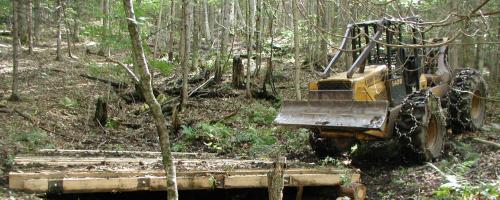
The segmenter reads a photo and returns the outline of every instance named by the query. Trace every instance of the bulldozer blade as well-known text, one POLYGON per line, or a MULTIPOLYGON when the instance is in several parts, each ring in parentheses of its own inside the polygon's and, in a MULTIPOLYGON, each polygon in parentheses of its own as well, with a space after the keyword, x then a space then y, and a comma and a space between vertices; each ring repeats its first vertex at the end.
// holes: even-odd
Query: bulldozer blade
POLYGON ((352 130, 383 130, 385 122, 387 117, 388 103, 387 101, 350 101, 336 100, 332 101, 318 100, 310 100, 308 101, 284 101, 281 106, 280 112, 274 121, 275 124, 283 125, 296 126, 310 128, 315 127, 325 129, 352 130))

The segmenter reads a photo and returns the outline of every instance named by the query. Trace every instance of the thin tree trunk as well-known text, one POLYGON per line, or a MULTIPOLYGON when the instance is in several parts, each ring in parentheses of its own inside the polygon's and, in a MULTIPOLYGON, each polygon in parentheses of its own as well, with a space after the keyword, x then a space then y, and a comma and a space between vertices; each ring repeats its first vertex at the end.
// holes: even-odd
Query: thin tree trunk
POLYGON ((295 83, 294 81, 297 101, 301 99, 300 86, 300 67, 299 46, 299 42, 300 38, 298 30, 298 15, 297 0, 293 0, 292 5, 293 24, 294 42, 294 55, 295 75, 295 83))
MULTIPOLYGON (((241 27, 245 27, 247 23, 244 17, 243 16, 241 8, 238 0, 234 0, 233 7, 232 9, 234 9, 234 21, 239 20, 239 22, 241 25, 241 27)), ((242 29, 241 31, 243 31, 242 29)))
MULTIPOLYGON (((209 20, 209 26, 211 31, 219 30, 216 27, 216 22, 218 12, 216 12, 216 7, 209 4, 208 4, 208 8, 209 14, 208 12, 209 20)), ((215 33, 211 32, 212 34, 212 44, 214 44, 214 42, 215 38, 213 38, 218 36, 213 36, 218 34, 218 32, 215 33)))
POLYGON ((256 31, 255 30, 256 42, 256 56, 257 54, 256 61, 256 68, 254 74, 254 76, 258 76, 261 68, 262 62, 262 26, 263 28, 262 21, 262 0, 257 0, 256 3, 256 13, 257 11, 255 27, 256 31))
POLYGON ((161 31, 162 15, 163 17, 162 13, 164 5, 164 0, 160 0, 160 5, 159 12, 158 16, 157 25, 156 24, 157 30, 155 40, 154 50, 153 53, 153 57, 156 59, 158 55, 158 50, 159 42, 161 35, 161 31))
MULTIPOLYGON (((321 66, 326 66, 327 62, 327 57, 328 51, 326 38, 322 36, 322 32, 318 31, 318 39, 320 44, 319 53, 319 60, 318 64, 321 66)), ((324 30, 328 30, 327 25, 327 16, 325 11, 326 7, 325 4, 326 4, 325 0, 318 0, 318 17, 319 27, 320 27, 324 30)))
MULTIPOLYGON (((498 59, 500 52, 500 45, 495 45, 495 46, 490 48, 492 48, 492 54, 490 60, 491 71, 490 74, 490 82, 491 94, 496 94, 499 90, 498 89, 498 85, 500 78, 500 72, 498 59)), ((488 34, 490 35, 489 39, 493 40, 496 36, 496 38, 500 37, 500 27, 497 27, 496 34, 488 34)))
POLYGON ((253 27, 251 26, 252 22, 252 11, 251 1, 253 0, 247 0, 247 16, 246 14, 247 22, 247 60, 246 79, 246 96, 250 99, 252 95, 251 92, 251 70, 252 50, 252 39, 253 27))
POLYGON ((110 25, 109 12, 110 8, 109 3, 110 5, 110 0, 102 0, 103 21, 102 28, 102 38, 101 47, 99 51, 99 54, 102 55, 109 57, 110 56, 110 52, 108 34, 110 30, 110 25))
MULTIPOLYGON (((80 20, 77 18, 79 17, 73 17, 73 27, 72 36, 71 36, 73 41, 75 42, 79 42, 80 40, 80 20)), ((79 3, 75 3, 77 4, 74 4, 75 12, 76 12, 76 16, 78 16, 80 15, 82 11, 81 6, 79 3)))
POLYGON ((209 21, 209 16, 208 14, 209 12, 207 0, 203 0, 203 4, 204 20, 204 27, 206 39, 208 43, 209 44, 210 44, 212 39, 211 36, 209 21))
MULTIPOLYGON (((270 48, 269 60, 268 60, 266 73, 265 76, 265 80, 263 84, 263 91, 267 93, 266 84, 267 83, 269 83, 272 91, 274 95, 277 95, 277 92, 275 86, 274 88, 273 72, 274 68, 273 63, 273 49, 274 48, 270 48)), ((270 46, 272 47, 274 44, 274 34, 273 36, 274 30, 273 24, 274 22, 274 17, 273 13, 269 12, 268 13, 268 26, 270 41, 270 46)), ((272 2, 271 5, 272 7, 272 2)))
POLYGON ((34 20, 33 35, 35 39, 34 43, 37 45, 40 39, 40 31, 41 13, 41 0, 34 0, 34 20))
POLYGON ((33 11, 33 4, 32 0, 28 0, 28 9, 27 7, 28 14, 27 18, 28 20, 28 24, 27 22, 28 28, 28 51, 30 55, 33 53, 33 11))
POLYGON ((26 13, 27 7, 27 0, 16 0, 18 1, 17 4, 19 8, 18 13, 18 32, 20 41, 22 44, 26 44, 28 40, 28 28, 27 23, 28 21, 26 13))
POLYGON ((168 35, 168 43, 169 41, 168 49, 169 47, 168 55, 168 59, 169 61, 173 61, 174 42, 174 38, 175 22, 175 0, 171 0, 170 9, 170 14, 169 23, 170 29, 168 35))
MULTIPOLYGON (((314 70, 315 72, 315 62, 314 64, 315 57, 314 53, 316 48, 314 34, 315 36, 315 29, 311 29, 309 30, 308 31, 309 37, 307 37, 307 52, 309 52, 310 53, 306 54, 307 58, 307 63, 309 66, 309 70, 313 72, 314 70)), ((314 1, 307 1, 307 8, 308 16, 312 18, 311 16, 313 16, 314 5, 314 1)))
POLYGON ((19 34, 18 32, 19 26, 18 22, 19 18, 19 7, 18 2, 16 0, 12 1, 12 12, 13 16, 12 27, 12 33, 13 37, 12 41, 13 53, 12 52, 13 67, 12 78, 13 76, 12 87, 12 92, 10 98, 10 100, 14 101, 18 101, 20 98, 19 99, 18 88, 18 56, 19 34))
POLYGON ((482 47, 483 49, 481 42, 482 41, 480 37, 476 38, 475 37, 476 44, 475 48, 476 48, 475 56, 474 67, 475 68, 479 70, 482 69, 483 66, 481 65, 484 65, 484 61, 482 56, 483 52, 482 47))
POLYGON ((56 36, 57 40, 56 59, 58 61, 62 61, 62 57, 61 40, 61 32, 62 14, 62 0, 57 0, 57 23, 57 34, 56 36))
MULTIPOLYGON (((66 22, 66 20, 63 21, 65 21, 65 25, 67 28, 66 33, 66 37, 68 52, 68 57, 73 58, 71 44, 71 28, 70 30, 69 22, 66 22)), ((65 16, 64 18, 66 18, 66 16, 65 8, 63 6, 63 11, 64 15, 62 16, 65 16)))
POLYGON ((191 9, 190 0, 182 0, 182 16, 181 39, 181 64, 183 68, 182 73, 182 94, 181 103, 182 107, 186 105, 188 100, 188 76, 190 67, 188 63, 189 59, 190 45, 191 19, 190 21, 191 15, 191 9))
POLYGON ((68 18, 67 17, 66 8, 64 4, 61 9, 62 9, 62 11, 63 21, 66 28, 66 38, 68 53, 68 57, 73 58, 71 44, 71 30, 69 22, 66 20, 64 20, 68 18))
POLYGON ((231 26, 230 28, 231 14, 230 9, 232 9, 233 5, 233 1, 231 0, 227 0, 230 2, 226 2, 226 0, 223 0, 222 17, 222 24, 223 24, 221 36, 222 34, 222 37, 220 43, 220 47, 215 63, 214 68, 215 66, 215 73, 214 82, 219 83, 222 81, 223 69, 224 69, 225 61, 227 57, 226 53, 227 49, 226 50, 227 46, 226 42, 229 40, 229 33, 231 26))
POLYGON ((192 36, 193 40, 191 50, 192 58, 192 63, 191 68, 192 70, 196 70, 198 69, 199 59, 199 52, 200 40, 201 24, 202 16, 199 11, 200 6, 196 6, 199 2, 198 0, 194 0, 194 5, 190 7, 192 11, 191 14, 191 19, 189 23, 193 25, 190 32, 192 32, 192 36))
POLYGON ((164 169, 166 173, 168 200, 178 200, 178 194, 176 178, 176 172, 170 147, 169 134, 167 123, 162 113, 161 106, 156 99, 153 93, 152 83, 152 79, 142 45, 139 28, 137 24, 132 4, 132 0, 123 0, 131 41, 133 53, 137 61, 135 67, 139 73, 140 79, 140 83, 146 102, 151 109, 151 113, 153 116, 157 128, 157 132, 160 140, 160 144, 162 155, 162 161, 164 169))

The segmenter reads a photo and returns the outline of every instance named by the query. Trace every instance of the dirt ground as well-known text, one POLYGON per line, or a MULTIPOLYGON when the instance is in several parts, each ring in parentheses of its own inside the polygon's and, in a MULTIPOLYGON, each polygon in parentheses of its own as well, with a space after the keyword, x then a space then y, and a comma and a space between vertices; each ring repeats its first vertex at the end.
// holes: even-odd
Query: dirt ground
MULTIPOLYGON (((128 104, 120 97, 116 90, 107 84, 80 76, 82 74, 91 74, 97 70, 102 78, 120 77, 120 75, 111 76, 116 68, 106 71, 108 64, 98 56, 86 54, 84 44, 80 44, 72 51, 76 58, 67 58, 61 62, 54 61, 56 48, 51 44, 43 44, 35 50, 34 55, 28 55, 24 48, 20 61, 20 80, 21 102, 12 102, 7 100, 10 94, 11 74, 11 59, 10 42, 4 37, 0 41, 0 117, 0 199, 38 199, 38 195, 7 190, 7 175, 14 155, 42 148, 159 151, 158 141, 153 121, 142 103, 128 104), (108 102, 108 113, 113 123, 108 126, 98 126, 92 120, 94 115, 95 105, 97 97, 104 97, 108 102)), ((363 152, 356 156, 343 158, 342 162, 346 167, 361 168, 363 182, 368 186, 368 199, 434 199, 438 192, 448 192, 437 189, 443 184, 450 181, 446 177, 455 176, 461 185, 470 185, 470 190, 483 189, 474 186, 484 185, 500 187, 498 175, 500 154, 494 147, 472 140, 473 137, 500 142, 500 118, 498 110, 499 102, 489 103, 488 118, 484 130, 478 133, 470 133, 459 136, 449 135, 443 157, 431 163, 416 165, 407 163, 384 152, 390 151, 389 145, 384 143, 369 144, 371 151, 363 152)), ((181 124, 192 125, 204 121, 216 121, 221 120, 242 108, 256 102, 266 106, 271 106, 276 102, 263 100, 247 100, 241 91, 234 91, 235 95, 212 98, 191 98, 185 113, 180 114, 181 124)), ((285 99, 293 97, 293 78, 289 62, 277 63, 278 78, 276 85, 281 96, 285 99)), ((164 88, 166 82, 172 80, 173 76, 164 78, 156 71, 155 84, 156 88, 164 88)), ((321 162, 308 151, 292 157, 301 158, 307 161, 321 162)), ((318 77, 306 70, 301 81, 305 92, 306 83, 318 77)), ((205 151, 204 145, 192 147, 193 151, 205 151)), ((259 128, 272 129, 273 125, 264 125, 259 128)), ((244 122, 233 123, 235 130, 244 122)), ((181 136, 173 136, 173 142, 181 136)))

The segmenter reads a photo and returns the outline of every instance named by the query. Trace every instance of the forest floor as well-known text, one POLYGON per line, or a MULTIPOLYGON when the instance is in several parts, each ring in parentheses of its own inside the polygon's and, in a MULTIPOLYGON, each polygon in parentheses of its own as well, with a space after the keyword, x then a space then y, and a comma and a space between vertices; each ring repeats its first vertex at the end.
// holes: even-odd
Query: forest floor
MULTIPOLYGON (((209 86, 204 90, 208 94, 192 98, 179 116, 181 127, 177 134, 172 137, 174 151, 199 152, 213 152, 224 156, 258 158, 285 154, 288 158, 321 164, 331 164, 349 168, 359 168, 362 173, 363 182, 368 187, 368 199, 425 199, 461 197, 478 194, 498 196, 500 156, 497 148, 473 141, 473 137, 500 142, 500 118, 498 110, 500 102, 489 103, 486 124, 481 132, 464 134, 460 136, 448 135, 444 156, 431 163, 420 165, 407 164, 391 154, 388 143, 364 144, 359 146, 355 156, 321 160, 315 157, 308 144, 308 131, 303 129, 293 129, 275 126, 272 122, 279 108, 280 99, 246 99, 243 90, 231 90, 230 77, 224 77, 225 81, 221 85, 209 86)), ((2 37, 0 41, 0 199, 38 199, 38 195, 7 190, 8 172, 15 154, 31 152, 43 148, 159 151, 158 141, 153 121, 149 115, 147 106, 141 102, 129 103, 121 96, 133 92, 131 88, 118 89, 102 82, 81 76, 86 75, 130 84, 126 74, 116 66, 107 62, 101 57, 85 53, 89 45, 79 44, 73 49, 74 58, 66 58, 61 62, 55 61, 55 45, 43 44, 30 56, 24 48, 20 61, 20 102, 8 101, 11 83, 11 50, 9 38, 2 37), (99 96, 108 102, 108 123, 101 126, 93 122, 95 103, 99 96)), ((292 63, 290 59, 277 62, 274 75, 279 96, 283 99, 293 99, 293 78, 292 63)), ((154 86, 162 93, 160 102, 169 102, 177 95, 164 92, 175 87, 179 76, 165 76, 159 70, 155 70, 154 86)), ((304 95, 308 82, 319 77, 305 68, 301 83, 304 95)), ((198 81, 190 85, 191 90, 203 82, 198 81)), ((255 81, 260 86, 262 78, 257 77, 255 81)))

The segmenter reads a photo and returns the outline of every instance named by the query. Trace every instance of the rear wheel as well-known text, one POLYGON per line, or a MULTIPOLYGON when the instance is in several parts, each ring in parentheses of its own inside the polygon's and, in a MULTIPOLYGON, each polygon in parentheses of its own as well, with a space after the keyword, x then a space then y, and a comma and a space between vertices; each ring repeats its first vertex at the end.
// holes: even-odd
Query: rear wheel
POLYGON ((454 78, 451 84, 451 88, 448 95, 449 97, 448 107, 449 117, 449 124, 451 127, 453 133, 458 134, 467 131, 476 131, 482 127, 485 118, 486 100, 485 98, 487 94, 486 83, 478 71, 471 69, 460 70, 454 78))
POLYGON ((317 157, 322 158, 328 157, 326 156, 336 157, 340 156, 344 152, 349 151, 351 147, 355 144, 356 140, 353 138, 329 138, 321 137, 318 129, 314 129, 310 135, 309 140, 310 145, 317 157))
POLYGON ((432 160, 440 156, 443 149, 444 142, 444 138, 446 131, 445 119, 442 112, 438 98, 433 95, 430 91, 424 90, 420 91, 417 91, 409 95, 403 100, 401 109, 395 125, 395 134, 399 137, 399 141, 402 146, 404 155, 408 158, 419 162, 432 160))

